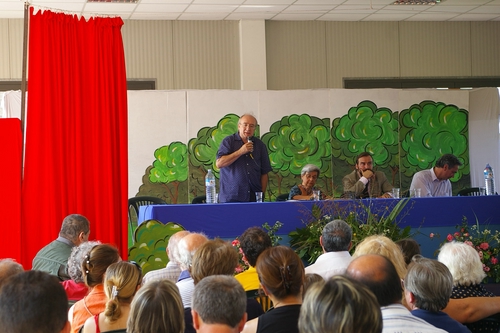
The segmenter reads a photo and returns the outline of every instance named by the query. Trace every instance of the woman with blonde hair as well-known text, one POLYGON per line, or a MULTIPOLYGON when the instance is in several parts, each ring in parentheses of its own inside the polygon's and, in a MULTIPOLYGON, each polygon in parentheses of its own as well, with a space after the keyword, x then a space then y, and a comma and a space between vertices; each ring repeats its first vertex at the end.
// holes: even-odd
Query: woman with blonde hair
POLYGON ((130 309, 130 304, 134 296, 142 283, 142 270, 139 265, 134 262, 129 262, 124 261, 112 264, 107 268, 104 281, 104 290, 108 300, 106 304, 105 311, 93 317, 87 319, 83 327, 82 333, 106 332, 121 333, 126 332, 127 322, 130 309))
POLYGON ((100 244, 91 248, 89 252, 84 257, 82 264, 82 271, 84 282, 89 287, 90 291, 83 299, 75 303, 70 309, 68 313, 68 318, 71 324, 73 333, 78 332, 88 318, 92 317, 104 311, 107 300, 104 290, 103 282, 106 269, 112 264, 121 261, 117 248, 109 244, 100 244))
POLYGON ((131 308, 127 325, 127 333, 184 333, 184 313, 182 301, 177 287, 171 280, 160 280, 158 281, 149 282, 140 289, 132 301, 131 308))
POLYGON ((291 248, 284 246, 278 246, 269 248, 260 254, 257 260, 256 268, 263 291, 273 302, 274 308, 255 319, 248 321, 245 325, 243 333, 298 333, 298 319, 302 302, 302 293, 305 273, 303 263, 296 253, 291 248))

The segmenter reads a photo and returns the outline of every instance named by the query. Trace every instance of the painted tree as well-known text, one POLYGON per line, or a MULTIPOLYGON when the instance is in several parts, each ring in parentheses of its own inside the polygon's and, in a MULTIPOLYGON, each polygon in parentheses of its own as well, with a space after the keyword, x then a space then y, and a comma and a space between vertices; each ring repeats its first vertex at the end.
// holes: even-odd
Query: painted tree
MULTIPOLYGON (((269 132, 262 135, 262 140, 268 148, 271 165, 276 178, 277 193, 281 193, 282 181, 290 175, 296 176, 299 175, 303 166, 309 163, 317 165, 321 171, 321 177, 327 177, 331 178, 331 170, 330 155, 331 157, 329 126, 329 118, 322 119, 305 114, 299 115, 294 114, 284 117, 279 121, 272 124, 269 132)), ((294 186, 296 182, 293 178, 294 186)), ((287 192, 290 187, 286 187, 287 192)))
POLYGON ((436 160, 441 156, 448 153, 453 154, 461 160, 463 165, 450 181, 458 181, 462 176, 470 174, 468 151, 468 112, 453 105, 448 105, 441 102, 424 101, 418 104, 415 104, 401 112, 401 130, 400 128, 402 155, 402 171, 406 177, 411 177, 416 172, 424 169, 428 169, 434 166, 436 160))
POLYGON ((387 167, 398 164, 397 158, 398 152, 398 115, 387 108, 377 108, 376 104, 370 101, 364 101, 359 103, 356 107, 351 107, 346 115, 339 118, 334 119, 331 132, 332 136, 332 155, 336 158, 343 160, 349 164, 354 166, 356 156, 362 152, 366 151, 371 153, 375 164, 381 167, 387 167))
POLYGON ((159 183, 165 188, 168 193, 172 203, 177 203, 179 194, 179 184, 187 180, 188 167, 187 150, 186 145, 180 142, 174 142, 169 145, 163 146, 155 150, 154 155, 156 159, 153 163, 153 168, 150 169, 149 174, 149 180, 153 183, 159 183))

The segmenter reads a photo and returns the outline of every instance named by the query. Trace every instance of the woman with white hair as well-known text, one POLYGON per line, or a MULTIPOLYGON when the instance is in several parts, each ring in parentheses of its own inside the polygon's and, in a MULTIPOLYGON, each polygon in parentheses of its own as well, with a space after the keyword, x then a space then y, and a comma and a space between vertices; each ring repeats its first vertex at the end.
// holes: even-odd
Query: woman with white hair
POLYGON ((301 178, 302 182, 300 185, 296 185, 291 188, 288 199, 291 200, 313 200, 314 198, 313 190, 317 180, 320 174, 320 169, 316 165, 312 164, 307 164, 302 168, 301 173, 301 178))
MULTIPOLYGON (((438 260, 442 263, 447 266, 453 277, 453 291, 450 299, 461 299, 471 297, 494 297, 495 295, 484 288, 480 283, 486 276, 483 270, 483 266, 478 253, 473 247, 464 243, 455 241, 444 244, 439 251, 438 260)), ((499 332, 500 326, 498 319, 487 318, 474 322, 465 324, 471 332, 499 332)))

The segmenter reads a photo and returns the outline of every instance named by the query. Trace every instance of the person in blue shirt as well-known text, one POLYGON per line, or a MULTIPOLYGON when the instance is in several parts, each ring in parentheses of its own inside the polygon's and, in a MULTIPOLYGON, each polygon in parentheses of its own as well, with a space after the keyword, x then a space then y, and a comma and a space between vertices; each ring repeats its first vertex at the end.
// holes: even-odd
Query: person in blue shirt
POLYGON ((217 153, 216 165, 220 170, 220 177, 219 202, 256 202, 256 192, 262 192, 264 196, 267 187, 268 179, 268 173, 272 170, 266 146, 263 142, 253 136, 257 125, 257 121, 255 117, 248 114, 241 116, 238 122, 238 132, 223 139, 217 153))

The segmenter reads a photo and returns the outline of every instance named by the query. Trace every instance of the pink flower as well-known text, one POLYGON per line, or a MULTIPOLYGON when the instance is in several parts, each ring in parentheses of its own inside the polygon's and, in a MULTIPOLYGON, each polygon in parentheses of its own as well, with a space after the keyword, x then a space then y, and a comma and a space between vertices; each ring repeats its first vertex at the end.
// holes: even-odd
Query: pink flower
POLYGON ((448 234, 447 239, 448 241, 452 241, 453 240, 453 236, 450 234, 448 234))
POLYGON ((491 269, 487 266, 486 266, 482 269, 486 272, 489 272, 490 270, 491 269))
POLYGON ((429 237, 432 238, 436 235, 434 233, 430 233, 429 237))
POLYGON ((469 233, 464 233, 463 235, 464 237, 468 237, 469 235, 469 233))
POLYGON ((499 260, 495 257, 491 257, 491 263, 495 265, 498 264, 499 260))
MULTIPOLYGON (((483 258, 483 252, 482 251, 478 251, 479 256, 482 261, 483 258)), ((484 264, 483 265, 484 267, 484 264)))
POLYGON ((243 272, 243 268, 239 265, 235 268, 235 272, 238 273, 239 273, 243 272))
POLYGON ((484 250, 487 250, 489 248, 489 244, 485 242, 484 242, 480 244, 479 247, 484 250))
POLYGON ((468 240, 463 243, 472 247, 474 247, 473 243, 470 241, 468 240))
POLYGON ((233 245, 231 246, 239 246, 240 244, 239 240, 235 239, 236 240, 233 240, 231 244, 233 245))
POLYGON ((454 235, 455 237, 459 237, 460 235, 460 233, 459 232, 455 232, 454 235))

